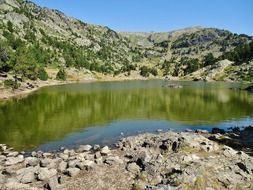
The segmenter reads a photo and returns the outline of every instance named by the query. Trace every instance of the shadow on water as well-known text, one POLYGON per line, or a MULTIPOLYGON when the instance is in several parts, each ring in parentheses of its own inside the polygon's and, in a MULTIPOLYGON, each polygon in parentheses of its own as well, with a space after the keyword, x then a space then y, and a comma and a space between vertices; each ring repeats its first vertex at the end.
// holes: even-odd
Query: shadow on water
MULTIPOLYGON (((228 121, 239 121, 244 118, 250 118, 251 123, 253 114, 253 95, 243 91, 234 91, 227 89, 235 84, 220 83, 210 84, 198 82, 177 82, 185 87, 181 89, 173 89, 162 87, 164 82, 160 80, 153 81, 111 82, 101 83, 79 84, 73 84, 49 87, 44 88, 34 93, 23 99, 12 100, 0 105, 0 143, 5 143, 19 150, 24 150, 32 149, 44 144, 55 141, 64 142, 67 136, 74 133, 82 133, 91 128, 97 128, 89 135, 97 139, 102 137, 98 135, 99 131, 97 127, 104 127, 104 131, 109 127, 114 127, 106 137, 109 139, 118 134, 112 133, 116 127, 120 126, 120 130, 124 130, 130 134, 151 125, 149 121, 157 121, 156 125, 149 126, 154 130, 165 121, 174 123, 175 125, 180 124, 182 130, 190 126, 199 127, 203 125, 216 125, 228 121), (127 121, 140 121, 144 121, 133 127, 126 125, 122 125, 127 121)), ((79 140, 81 141, 83 137, 82 135, 79 140)))

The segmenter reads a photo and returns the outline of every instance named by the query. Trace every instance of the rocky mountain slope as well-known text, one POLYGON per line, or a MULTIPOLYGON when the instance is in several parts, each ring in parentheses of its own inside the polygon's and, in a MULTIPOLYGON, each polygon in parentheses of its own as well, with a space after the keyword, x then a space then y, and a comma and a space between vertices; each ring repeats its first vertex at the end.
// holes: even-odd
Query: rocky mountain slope
MULTIPOLYGON (((10 74, 23 81, 27 79, 34 80, 38 78, 42 80, 47 80, 48 76, 52 78, 48 72, 48 68, 54 68, 61 71, 58 75, 52 77, 64 80, 69 77, 64 72, 70 68, 76 68, 77 70, 115 75, 122 73, 129 76, 135 69, 141 75, 147 77, 150 75, 159 76, 172 75, 172 76, 181 77, 187 76, 201 68, 212 65, 221 60, 228 59, 234 62, 226 69, 230 71, 225 76, 218 79, 248 80, 251 81, 253 77, 252 70, 252 64, 248 63, 253 57, 253 46, 252 37, 243 34, 239 35, 227 31, 214 28, 207 28, 195 27, 176 31, 160 33, 126 33, 128 32, 117 33, 109 28, 85 23, 79 20, 67 16, 63 13, 59 11, 40 7, 30 1, 18 0, 0 0, 0 77, 10 74), (247 75, 242 71, 247 70, 247 75), (238 51, 234 51, 237 47, 238 51)), ((200 79, 201 76, 194 76, 200 79)))

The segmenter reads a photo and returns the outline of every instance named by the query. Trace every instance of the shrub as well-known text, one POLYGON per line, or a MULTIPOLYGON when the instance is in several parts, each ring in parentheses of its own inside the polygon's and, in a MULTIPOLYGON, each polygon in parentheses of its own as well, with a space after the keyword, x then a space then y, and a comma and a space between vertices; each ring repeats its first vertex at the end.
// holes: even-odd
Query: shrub
POLYGON ((43 81, 49 80, 48 79, 48 75, 44 68, 40 68, 42 69, 39 69, 38 74, 38 78, 43 81))
POLYGON ((66 73, 64 69, 60 69, 57 74, 56 77, 57 80, 66 80, 66 73))
POLYGON ((157 76, 158 74, 158 73, 157 69, 153 68, 153 70, 152 68, 150 72, 153 76, 157 76))
POLYGON ((142 66, 140 69, 140 75, 144 77, 148 77, 149 75, 149 70, 147 66, 142 66))
POLYGON ((4 85, 6 88, 10 88, 15 89, 19 88, 20 85, 21 84, 16 81, 11 79, 8 79, 4 81, 4 85))

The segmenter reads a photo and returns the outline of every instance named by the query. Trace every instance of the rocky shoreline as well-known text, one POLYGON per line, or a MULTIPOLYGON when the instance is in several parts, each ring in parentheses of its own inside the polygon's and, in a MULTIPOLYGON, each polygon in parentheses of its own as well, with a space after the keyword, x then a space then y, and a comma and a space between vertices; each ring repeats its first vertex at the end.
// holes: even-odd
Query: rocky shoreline
MULTIPOLYGON (((33 190, 44 189, 49 189, 53 190, 58 189, 100 189, 132 189, 136 190, 145 189, 150 190, 175 189, 206 189, 210 190, 223 189, 253 189, 253 157, 240 150, 236 150, 223 144, 220 140, 228 138, 232 134, 236 135, 236 129, 230 133, 224 134, 222 130, 214 129, 212 134, 205 131, 199 130, 195 132, 190 131, 177 133, 171 131, 154 134, 149 133, 123 138, 116 144, 116 148, 112 149, 106 146, 101 148, 99 145, 82 145, 76 149, 61 149, 58 153, 43 152, 39 151, 33 152, 29 155, 24 152, 18 152, 4 145, 0 145, 0 190, 19 189, 33 190)), ((253 135, 252 127, 244 130, 253 135)))

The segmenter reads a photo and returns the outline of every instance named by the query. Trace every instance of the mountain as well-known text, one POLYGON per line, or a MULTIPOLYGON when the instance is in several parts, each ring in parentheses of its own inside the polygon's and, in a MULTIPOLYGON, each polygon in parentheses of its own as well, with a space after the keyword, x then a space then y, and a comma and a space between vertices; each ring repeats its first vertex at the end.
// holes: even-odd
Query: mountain
POLYGON ((234 34, 228 31, 214 28, 208 28, 194 27, 170 32, 156 33, 138 33, 116 32, 109 28, 96 25, 89 24, 74 18, 69 17, 59 11, 41 7, 29 1, 17 0, 0 0, 0 73, 2 76, 11 74, 23 81, 27 79, 34 80, 38 78, 42 80, 47 80, 48 76, 48 69, 53 68, 61 71, 55 76, 59 79, 66 79, 65 72, 73 68, 80 70, 90 71, 94 73, 114 74, 125 73, 131 76, 131 71, 135 70, 143 76, 156 75, 162 76, 169 75, 180 77, 190 76, 190 74, 204 67, 216 64, 216 62, 226 59, 234 62, 225 69, 226 72, 225 77, 218 79, 245 80, 252 80, 252 54, 253 50, 252 37, 242 34, 234 34), (243 69, 240 74, 240 68, 247 70, 246 77, 243 69), (235 78, 230 78, 231 74, 235 78))

